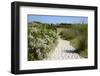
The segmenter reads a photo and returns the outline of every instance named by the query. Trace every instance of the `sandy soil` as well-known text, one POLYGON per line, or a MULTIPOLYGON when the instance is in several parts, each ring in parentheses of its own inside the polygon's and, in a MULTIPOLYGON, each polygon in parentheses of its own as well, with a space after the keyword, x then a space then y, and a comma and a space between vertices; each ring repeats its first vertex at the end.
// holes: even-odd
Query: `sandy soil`
POLYGON ((47 60, 58 60, 71 59, 80 59, 81 58, 79 54, 74 52, 75 48, 71 46, 69 41, 65 40, 61 40, 63 39, 59 38, 57 47, 55 49, 53 53, 49 56, 47 60))

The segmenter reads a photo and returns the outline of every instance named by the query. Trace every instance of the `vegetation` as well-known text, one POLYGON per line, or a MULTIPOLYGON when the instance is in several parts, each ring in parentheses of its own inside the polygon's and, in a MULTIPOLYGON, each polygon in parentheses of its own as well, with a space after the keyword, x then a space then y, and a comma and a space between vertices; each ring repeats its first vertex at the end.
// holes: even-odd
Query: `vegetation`
POLYGON ((44 26, 44 24, 35 22, 36 23, 29 23, 28 26, 28 60, 30 61, 37 60, 41 60, 47 58, 49 53, 53 50, 51 49, 55 49, 54 48, 57 44, 57 39, 58 35, 57 37, 57 31, 55 27, 53 27, 50 25, 45 24, 44 26))
POLYGON ((88 39, 87 34, 87 25, 85 24, 78 24, 76 25, 74 24, 69 27, 71 28, 67 28, 61 32, 60 33, 59 35, 62 36, 60 37, 66 40, 70 40, 71 41, 71 45, 77 49, 76 52, 80 54, 80 56, 87 58, 88 57, 87 48, 87 37, 88 39))
POLYGON ((28 23, 28 61, 41 60, 42 60, 48 57, 49 53, 51 53, 54 48, 55 50, 55 48, 57 44, 58 34, 62 39, 69 40, 70 40, 72 46, 76 48, 76 50, 75 51, 81 56, 85 58, 89 57, 88 56, 87 47, 88 36, 87 35, 87 24, 68 24, 64 23, 58 24, 49 24, 38 22, 37 21, 35 22, 28 23))

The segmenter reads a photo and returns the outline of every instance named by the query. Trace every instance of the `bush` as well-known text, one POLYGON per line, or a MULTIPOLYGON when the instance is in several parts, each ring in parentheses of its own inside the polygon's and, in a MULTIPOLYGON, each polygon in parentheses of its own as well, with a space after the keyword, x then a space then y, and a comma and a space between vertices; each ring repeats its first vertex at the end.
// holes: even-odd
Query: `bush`
POLYGON ((28 59, 29 61, 36 60, 43 60, 43 59, 48 57, 48 55, 51 51, 57 44, 57 37, 58 39, 57 33, 57 29, 56 31, 55 27, 49 25, 45 25, 39 24, 36 25, 32 24, 34 25, 29 25, 28 28, 28 59))

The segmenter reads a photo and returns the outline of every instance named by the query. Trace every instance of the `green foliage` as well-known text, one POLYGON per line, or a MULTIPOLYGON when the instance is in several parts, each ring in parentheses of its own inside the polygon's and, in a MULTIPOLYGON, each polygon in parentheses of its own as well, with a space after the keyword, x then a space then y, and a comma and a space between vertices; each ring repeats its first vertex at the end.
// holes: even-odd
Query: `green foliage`
POLYGON ((58 35, 62 36, 60 37, 66 40, 71 40, 72 39, 76 37, 74 36, 76 36, 80 33, 76 30, 72 29, 68 29, 64 30, 58 35))
POLYGON ((77 49, 76 52, 77 52, 83 57, 87 57, 87 39, 82 35, 80 36, 79 36, 75 38, 72 40, 71 41, 71 45, 77 49))
POLYGON ((28 27, 28 59, 29 61, 38 60, 43 60, 43 59, 48 57, 48 55, 54 47, 55 46, 57 45, 57 40, 58 36, 57 35, 57 31, 55 27, 50 25, 43 24, 39 23, 31 23, 33 24, 29 24, 28 27))
POLYGON ((83 49, 85 50, 80 51, 79 55, 80 53, 80 57, 81 56, 85 58, 88 58, 88 54, 87 49, 83 49))
POLYGON ((66 40, 70 40, 71 41, 71 45, 77 49, 76 52, 80 54, 81 56, 86 58, 87 56, 88 58, 87 54, 88 56, 87 51, 87 38, 88 40, 87 31, 87 25, 86 24, 74 25, 74 24, 69 27, 71 28, 66 28, 65 30, 60 33, 61 38, 65 39, 66 40))

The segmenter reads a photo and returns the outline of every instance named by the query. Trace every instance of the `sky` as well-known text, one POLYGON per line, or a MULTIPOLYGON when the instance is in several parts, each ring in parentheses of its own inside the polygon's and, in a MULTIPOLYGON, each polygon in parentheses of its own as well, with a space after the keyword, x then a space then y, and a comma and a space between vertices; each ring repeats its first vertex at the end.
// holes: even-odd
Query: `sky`
POLYGON ((64 23, 88 23, 88 17, 72 16, 57 16, 43 15, 28 15, 28 22, 37 21, 44 23, 51 23, 49 24, 53 23, 51 24, 64 23))

